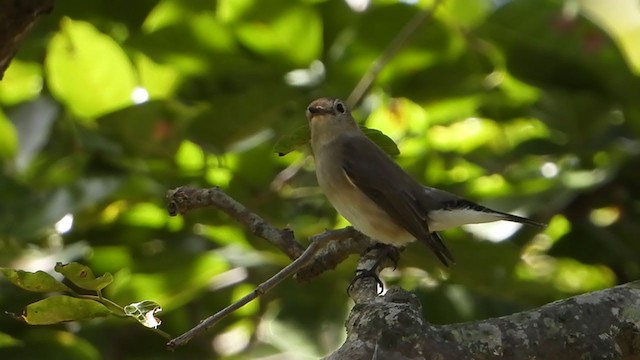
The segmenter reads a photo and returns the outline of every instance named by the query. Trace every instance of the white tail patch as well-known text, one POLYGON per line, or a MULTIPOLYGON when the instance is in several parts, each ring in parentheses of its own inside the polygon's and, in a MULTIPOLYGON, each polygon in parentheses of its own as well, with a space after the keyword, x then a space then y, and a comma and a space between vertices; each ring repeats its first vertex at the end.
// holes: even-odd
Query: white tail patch
POLYGON ((488 212, 483 212, 471 209, 456 209, 454 210, 438 210, 430 211, 428 223, 430 231, 441 231, 457 227, 468 224, 477 224, 497 221, 506 219, 503 214, 488 212))

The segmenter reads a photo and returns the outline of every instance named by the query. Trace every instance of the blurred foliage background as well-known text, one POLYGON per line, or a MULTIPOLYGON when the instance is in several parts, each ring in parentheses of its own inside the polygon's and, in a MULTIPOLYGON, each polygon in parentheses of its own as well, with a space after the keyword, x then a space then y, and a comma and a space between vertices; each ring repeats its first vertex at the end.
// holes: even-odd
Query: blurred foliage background
MULTIPOLYGON (((306 146, 279 158, 275 150, 277 141, 307 128, 304 111, 309 102, 319 96, 345 97, 410 18, 432 5, 432 1, 360 0, 179 0, 62 1, 32 31, 0 83, 0 267, 52 271, 56 262, 80 261, 98 273, 111 272, 116 278, 104 294, 122 305, 151 298, 163 306, 161 329, 175 336, 240 297, 288 263, 288 258, 212 208, 169 219, 165 209, 164 191, 183 185, 220 188, 278 227, 291 226, 300 241, 327 228, 345 225, 319 191, 306 146)), ((501 210, 513 212, 550 223, 542 233, 505 223, 468 227, 443 234, 458 263, 445 271, 420 243, 403 253, 398 270, 384 272, 385 281, 416 292, 424 305, 426 318, 435 324, 468 321, 513 313, 581 293, 639 278, 640 150, 640 5, 634 0, 444 0, 433 19, 422 27, 379 75, 370 93, 354 111, 357 120, 394 138, 401 151, 398 161, 419 180, 501 210)), ((0 356, 6 359, 287 359, 314 358, 333 351, 344 339, 343 323, 351 305, 345 292, 357 260, 353 258, 306 285, 289 280, 258 301, 248 305, 176 353, 166 352, 163 338, 129 319, 108 318, 56 326, 31 326, 0 315, 0 356)), ((0 281, 0 309, 16 313, 43 296, 18 289, 4 279, 0 281)))

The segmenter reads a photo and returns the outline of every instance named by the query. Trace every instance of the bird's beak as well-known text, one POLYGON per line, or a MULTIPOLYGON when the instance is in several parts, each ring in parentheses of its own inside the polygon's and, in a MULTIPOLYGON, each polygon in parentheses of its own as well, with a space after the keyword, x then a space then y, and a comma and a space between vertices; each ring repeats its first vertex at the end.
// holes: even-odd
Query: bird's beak
POLYGON ((306 116, 309 121, 310 121, 316 118, 321 117, 326 114, 327 110, 323 107, 318 105, 311 105, 307 108, 306 112, 306 116))

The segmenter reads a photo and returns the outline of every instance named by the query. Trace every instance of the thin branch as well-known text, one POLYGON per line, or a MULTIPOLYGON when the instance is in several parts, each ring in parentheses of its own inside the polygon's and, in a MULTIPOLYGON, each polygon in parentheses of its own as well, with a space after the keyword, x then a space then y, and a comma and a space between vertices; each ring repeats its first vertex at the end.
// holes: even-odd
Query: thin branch
POLYGON ((356 254, 363 254, 365 250, 374 244, 370 238, 352 228, 347 229, 352 229, 349 237, 338 242, 332 242, 316 254, 311 262, 296 273, 295 278, 301 282, 307 282, 326 271, 331 270, 344 261, 348 256, 356 254))
POLYGON ((413 34, 427 21, 432 17, 442 0, 435 0, 431 8, 423 10, 417 13, 396 36, 382 54, 376 59, 367 72, 360 80, 347 99, 347 105, 352 108, 360 102, 365 94, 370 88, 372 84, 382 70, 399 51, 413 34))
POLYGON ((350 227, 335 231, 326 231, 310 238, 310 244, 300 257, 299 257, 272 277, 256 287, 253 291, 242 298, 238 301, 230 305, 213 315, 204 320, 199 324, 185 333, 167 343, 167 347, 172 350, 187 343, 192 339, 208 329, 224 318, 248 303, 254 300, 267 292, 307 264, 319 250, 326 246, 329 241, 338 240, 343 240, 351 236, 353 230, 350 227))
MULTIPOLYGON (((273 226, 238 202, 227 195, 220 188, 201 189, 181 187, 167 192, 168 210, 170 215, 184 214, 192 210, 205 207, 216 207, 229 215, 247 227, 255 235, 268 241, 288 255, 292 260, 298 257, 304 252, 304 248, 296 241, 291 230, 287 229, 281 230, 273 226)), ((308 264, 300 269, 296 276, 296 281, 307 282, 326 271, 333 269, 350 255, 363 253, 365 249, 372 245, 371 240, 351 227, 343 229, 335 230, 336 234, 330 235, 336 237, 343 237, 342 241, 332 243, 320 250, 308 264)))
POLYGON ((198 189, 186 187, 180 187, 173 190, 169 190, 166 195, 168 203, 168 211, 171 216, 182 214, 194 209, 213 206, 218 208, 247 227, 253 234, 268 241, 285 253, 292 260, 297 258, 304 252, 304 248, 295 240, 293 233, 290 229, 281 230, 273 226, 219 189, 218 187, 206 189, 198 189))

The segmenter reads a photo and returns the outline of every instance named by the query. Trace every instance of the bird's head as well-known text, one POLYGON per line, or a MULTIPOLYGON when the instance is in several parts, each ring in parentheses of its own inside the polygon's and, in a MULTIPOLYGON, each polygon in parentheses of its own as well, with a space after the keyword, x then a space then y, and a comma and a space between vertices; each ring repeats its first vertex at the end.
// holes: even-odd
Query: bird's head
POLYGON ((333 139, 341 134, 355 131, 359 131, 356 123, 344 102, 336 98, 320 98, 311 102, 306 111, 306 116, 309 122, 311 133, 312 143, 320 143, 329 142, 333 139))

